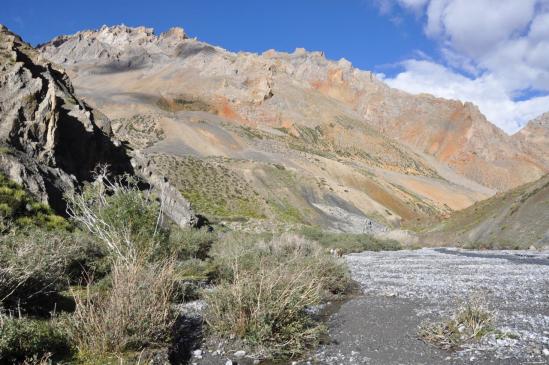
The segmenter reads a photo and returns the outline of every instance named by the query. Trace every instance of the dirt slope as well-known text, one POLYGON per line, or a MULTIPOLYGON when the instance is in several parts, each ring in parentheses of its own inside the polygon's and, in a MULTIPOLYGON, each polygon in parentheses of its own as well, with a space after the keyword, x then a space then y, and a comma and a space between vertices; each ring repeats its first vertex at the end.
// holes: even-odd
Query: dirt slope
POLYGON ((460 243, 483 247, 503 246, 528 248, 532 245, 539 247, 549 246, 549 174, 535 182, 524 185, 520 187, 478 203, 464 210, 455 213, 447 220, 442 223, 433 231, 426 234, 426 240, 434 245, 460 243))

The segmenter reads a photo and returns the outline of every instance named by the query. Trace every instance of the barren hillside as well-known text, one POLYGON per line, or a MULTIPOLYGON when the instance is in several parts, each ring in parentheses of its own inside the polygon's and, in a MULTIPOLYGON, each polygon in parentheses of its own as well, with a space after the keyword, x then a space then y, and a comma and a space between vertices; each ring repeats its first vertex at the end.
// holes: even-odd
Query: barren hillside
POLYGON ((504 190, 539 178, 548 168, 546 161, 521 149, 519 143, 489 123, 473 105, 426 96, 414 96, 389 88, 369 72, 356 69, 346 60, 328 61, 322 53, 298 49, 292 54, 269 51, 262 54, 235 53, 189 38, 182 29, 176 28, 157 36, 152 29, 116 26, 59 37, 39 48, 44 57, 65 67, 71 75, 79 95, 113 119, 119 138, 128 140, 153 161, 153 167, 169 177, 197 208, 211 218, 236 219, 281 220, 299 223, 326 224, 346 230, 363 230, 377 222, 398 227, 403 221, 443 216, 490 196, 497 190, 504 190))

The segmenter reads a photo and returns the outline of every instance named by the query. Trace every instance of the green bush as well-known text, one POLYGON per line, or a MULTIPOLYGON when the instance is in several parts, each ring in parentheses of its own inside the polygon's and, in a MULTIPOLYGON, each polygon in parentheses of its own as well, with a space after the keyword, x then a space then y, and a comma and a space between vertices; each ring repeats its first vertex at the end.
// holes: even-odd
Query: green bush
POLYGON ((72 193, 66 196, 69 214, 75 222, 95 236, 105 244, 108 252, 118 257, 132 258, 141 257, 149 257, 154 254, 160 241, 167 239, 167 232, 160 223, 160 204, 151 192, 142 192, 139 187, 138 182, 126 176, 127 181, 120 179, 111 181, 104 175, 100 175, 94 183, 86 186, 82 194, 72 193))
POLYGON ((51 357, 51 359, 57 360, 70 355, 71 349, 68 339, 65 333, 56 325, 57 321, 47 320, 38 320, 22 318, 14 319, 5 317, 0 319, 0 363, 5 364, 11 364, 18 363, 35 358, 51 357))
POLYGON ((322 247, 338 249, 344 254, 355 252, 370 251, 393 251, 402 249, 401 245, 398 241, 392 240, 386 240, 380 239, 368 234, 338 233, 321 230, 320 228, 308 226, 310 227, 305 227, 298 231, 299 234, 309 239, 318 242, 322 247))
POLYGON ((95 270, 106 270, 101 267, 102 254, 97 245, 89 237, 78 232, 50 231, 38 228, 22 231, 0 237, 0 305, 9 310, 15 309, 34 314, 46 314, 54 308, 63 309, 62 303, 70 305, 60 294, 68 288, 69 282, 79 282, 84 272, 91 273, 95 270))
POLYGON ((322 326, 315 322, 307 312, 308 308, 318 304, 329 294, 342 292, 349 285, 349 278, 343 263, 328 254, 317 244, 294 235, 286 234, 267 242, 255 242, 252 236, 241 236, 235 235, 226 237, 215 244, 212 249, 212 255, 217 268, 218 287, 204 294, 208 304, 205 318, 210 330, 221 337, 238 339, 242 341, 256 352, 265 357, 275 356, 292 357, 299 355, 316 344, 323 330, 322 326))
POLYGON ((13 223, 17 228, 36 227, 41 227, 50 230, 67 230, 71 228, 69 222, 62 217, 55 214, 51 208, 44 204, 38 202, 27 192, 19 185, 8 179, 5 175, 0 173, 0 218, 4 221, 13 223))
POLYGON ((172 227, 167 240, 163 241, 158 249, 158 254, 163 256, 174 257, 179 260, 198 259, 202 260, 206 259, 213 244, 217 239, 217 233, 211 232, 206 228, 201 229, 172 227))

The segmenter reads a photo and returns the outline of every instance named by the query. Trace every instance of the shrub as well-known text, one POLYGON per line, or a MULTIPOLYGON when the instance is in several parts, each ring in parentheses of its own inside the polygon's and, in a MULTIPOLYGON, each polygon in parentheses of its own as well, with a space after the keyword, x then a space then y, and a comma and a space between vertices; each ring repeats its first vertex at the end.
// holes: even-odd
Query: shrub
MULTIPOLYGON (((8 179, 5 175, 0 173, 0 216, 3 222, 8 221, 13 225, 20 228, 33 227, 39 227, 51 230, 66 230, 70 228, 70 224, 62 217, 55 214, 51 208, 44 204, 38 202, 27 192, 19 185, 8 179)), ((7 227, 1 227, 4 233, 7 227)))
POLYGON ((322 246, 328 248, 334 248, 338 249, 344 254, 353 252, 372 251, 391 251, 400 250, 402 247, 400 243, 394 240, 380 239, 368 234, 363 234, 341 233, 324 231, 316 227, 303 227, 298 233, 309 239, 316 241, 322 246))
POLYGON ((418 333, 420 339, 427 343, 446 350, 456 350, 462 347, 465 343, 476 340, 493 331, 492 324, 493 318, 493 314, 476 301, 463 305, 449 320, 431 324, 422 325, 418 333))
POLYGON ((69 332, 79 351, 85 354, 95 354, 116 353, 132 350, 140 350, 148 346, 153 346, 164 343, 167 339, 174 320, 169 300, 173 297, 174 261, 159 263, 131 262, 119 260, 113 263, 111 274, 112 281, 110 289, 104 292, 93 293, 89 285, 86 295, 73 294, 76 302, 76 310, 66 321, 69 332))
POLYGON ((61 291, 66 290, 70 281, 79 281, 83 270, 92 269, 96 264, 93 260, 100 260, 101 253, 89 238, 76 232, 48 231, 36 229, 0 236, 0 304, 7 309, 16 309, 35 314, 46 314, 56 306, 60 309, 63 300, 60 296, 61 291))
POLYGON ((71 348, 66 335, 56 324, 56 321, 46 320, 37 320, 21 318, 16 319, 4 317, 0 319, 0 363, 20 363, 24 361, 31 362, 33 359, 37 360, 45 358, 60 359, 70 354, 71 348))
POLYGON ((348 283, 348 276, 342 264, 334 258, 325 254, 324 250, 315 243, 294 235, 285 234, 268 242, 254 242, 250 236, 234 236, 218 242, 213 248, 212 255, 218 268, 218 287, 204 295, 208 304, 205 316, 206 321, 213 332, 223 337, 239 339, 264 356, 277 356, 292 357, 303 352, 316 344, 323 328, 308 315, 306 309, 320 303, 325 293, 332 291, 341 291, 348 283))
POLYGON ((73 192, 67 195, 68 212, 72 219, 104 243, 109 252, 119 259, 130 261, 140 257, 149 257, 154 255, 160 242, 166 239, 168 232, 162 228, 162 208, 157 200, 150 191, 142 192, 137 182, 129 177, 110 180, 107 176, 105 171, 97 176, 96 182, 85 187, 83 194, 73 192))
POLYGON ((205 228, 200 229, 188 228, 171 228, 168 239, 161 243, 157 251, 159 255, 178 258, 178 260, 197 259, 203 260, 207 258, 210 248, 217 239, 217 234, 209 231, 205 228))

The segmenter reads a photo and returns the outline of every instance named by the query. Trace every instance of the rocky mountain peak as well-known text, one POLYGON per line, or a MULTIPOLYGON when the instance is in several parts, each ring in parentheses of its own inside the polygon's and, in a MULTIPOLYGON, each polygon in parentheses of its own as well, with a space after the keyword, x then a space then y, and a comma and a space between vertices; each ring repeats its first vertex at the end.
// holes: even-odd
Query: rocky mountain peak
POLYGON ((170 38, 178 40, 183 40, 188 38, 188 37, 183 28, 179 27, 172 27, 167 31, 161 34, 159 38, 170 38))
POLYGON ((542 127, 549 128, 549 112, 547 112, 536 118, 528 123, 529 126, 531 124, 538 127, 542 127))

